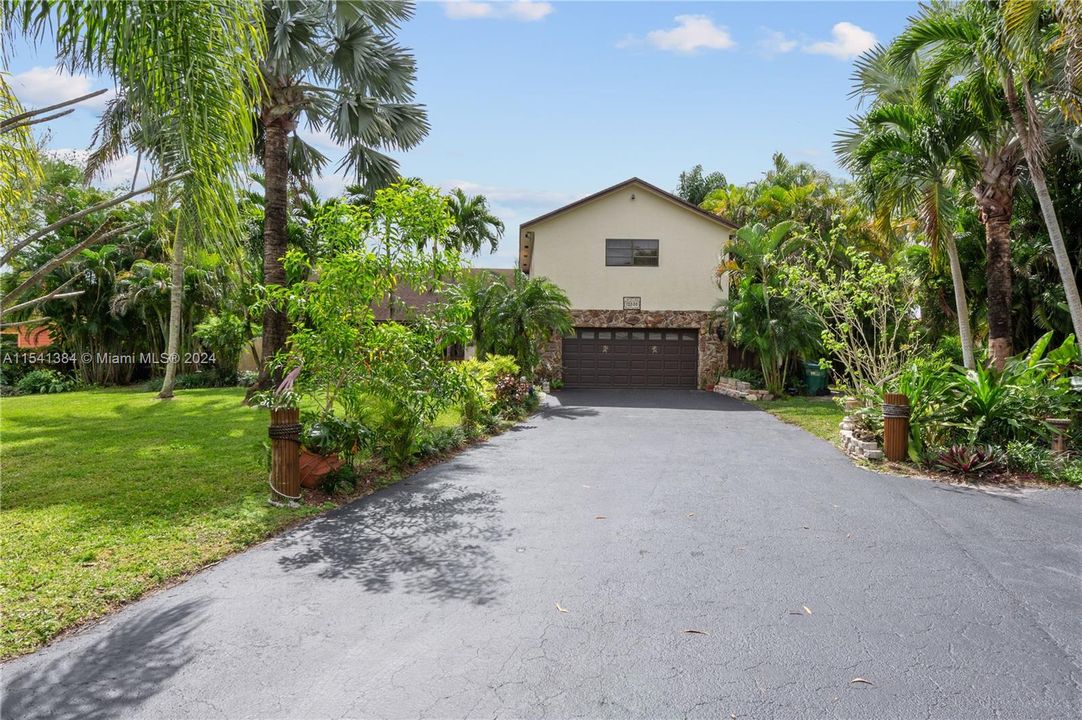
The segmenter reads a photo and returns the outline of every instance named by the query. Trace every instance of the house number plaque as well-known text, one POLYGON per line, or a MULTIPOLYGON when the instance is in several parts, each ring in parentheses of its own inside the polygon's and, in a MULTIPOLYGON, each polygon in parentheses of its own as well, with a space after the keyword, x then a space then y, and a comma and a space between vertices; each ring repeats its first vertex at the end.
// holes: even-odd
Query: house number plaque
POLYGON ((625 296, 623 299, 623 309, 628 310, 641 310, 641 297, 635 297, 625 296))

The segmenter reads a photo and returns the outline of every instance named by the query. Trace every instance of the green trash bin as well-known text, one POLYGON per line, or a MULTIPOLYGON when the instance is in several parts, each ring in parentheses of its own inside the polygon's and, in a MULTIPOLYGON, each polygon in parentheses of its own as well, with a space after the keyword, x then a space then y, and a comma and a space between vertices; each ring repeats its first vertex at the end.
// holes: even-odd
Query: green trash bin
POLYGON ((827 372, 821 368, 818 361, 813 362, 804 362, 805 379, 806 391, 808 395, 816 396, 827 393, 827 372))

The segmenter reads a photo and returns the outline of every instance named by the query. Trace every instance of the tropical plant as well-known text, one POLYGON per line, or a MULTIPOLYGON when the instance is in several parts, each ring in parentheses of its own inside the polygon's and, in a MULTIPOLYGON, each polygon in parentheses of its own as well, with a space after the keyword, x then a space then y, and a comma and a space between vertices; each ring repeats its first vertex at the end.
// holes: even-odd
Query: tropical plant
POLYGON ((504 223, 490 211, 486 197, 482 195, 469 196, 459 188, 454 188, 447 199, 453 222, 445 242, 462 253, 478 254, 486 244, 489 248, 489 252, 495 252, 505 229, 504 223))
POLYGON ((932 463, 936 468, 963 475, 979 475, 994 471, 1003 467, 1005 458, 1002 451, 990 445, 978 446, 955 445, 938 453, 934 458, 932 463))
POLYGON ((245 317, 228 313, 210 314, 194 328, 193 335, 214 357, 215 365, 224 373, 236 374, 241 352, 250 333, 245 317))
POLYGON ((817 351, 820 328, 815 317, 801 301, 783 292, 784 262, 796 253, 803 243, 803 238, 791 235, 794 225, 792 221, 784 221, 769 228, 760 223, 743 226, 735 235, 735 240, 727 247, 728 259, 722 266, 729 296, 719 302, 715 309, 718 318, 728 330, 731 339, 739 346, 754 351, 760 360, 763 382, 770 393, 783 394, 791 356, 817 351))
POLYGON ((1011 353, 1011 276, 1010 227, 1020 163, 1026 153, 1027 138, 1019 133, 1012 120, 1011 97, 1016 88, 998 13, 998 3, 981 0, 968 0, 961 3, 937 3, 924 6, 891 45, 885 56, 898 68, 913 68, 916 58, 921 57, 919 69, 915 74, 920 100, 934 112, 937 94, 948 87, 965 94, 969 100, 969 112, 982 120, 980 131, 974 134, 974 146, 981 174, 972 191, 986 229, 987 251, 989 350, 997 367, 1002 367, 1011 353))
POLYGON ((65 392, 74 389, 74 383, 55 370, 45 369, 37 369, 29 372, 22 376, 15 384, 16 389, 21 393, 34 394, 45 394, 65 392))
POLYGON ((716 171, 705 174, 701 164, 697 164, 689 170, 680 173, 676 195, 694 205, 700 205, 713 191, 727 186, 726 178, 722 173, 716 171))
POLYGON ((570 332, 572 325, 569 299, 563 290, 545 278, 539 277, 529 277, 517 269, 515 274, 493 311, 485 333, 494 338, 493 347, 495 352, 512 356, 525 374, 530 374, 537 368, 540 361, 540 347, 558 333, 562 335, 570 332))
MULTIPOLYGON (((294 133, 301 118, 312 132, 327 132, 333 141, 347 148, 338 170, 353 170, 369 190, 384 186, 397 177, 397 164, 382 149, 404 150, 417 145, 429 131, 424 107, 413 103, 414 58, 394 41, 392 34, 413 12, 408 2, 356 2, 263 0, 263 23, 269 43, 262 61, 262 94, 257 110, 265 190, 263 246, 263 284, 280 288, 287 282, 283 260, 288 248, 287 226, 290 178, 302 182, 325 166, 329 159, 294 133)), ((263 325, 263 359, 268 364, 285 344, 289 326, 284 311, 266 304, 263 325)), ((270 365, 265 365, 263 385, 270 385, 270 365)))
MULTIPOLYGON (((855 129, 840 135, 835 147, 843 163, 859 177, 873 207, 880 232, 893 235, 895 221, 917 218, 935 259, 941 249, 946 251, 954 290, 955 306, 964 367, 975 368, 973 341, 963 273, 955 238, 959 230, 957 184, 970 181, 977 175, 976 159, 970 147, 970 139, 979 128, 979 122, 958 97, 948 97, 937 103, 937 110, 929 111, 911 101, 880 102, 862 117, 854 119, 855 129)), ((865 57, 865 63, 881 62, 880 56, 865 57)))

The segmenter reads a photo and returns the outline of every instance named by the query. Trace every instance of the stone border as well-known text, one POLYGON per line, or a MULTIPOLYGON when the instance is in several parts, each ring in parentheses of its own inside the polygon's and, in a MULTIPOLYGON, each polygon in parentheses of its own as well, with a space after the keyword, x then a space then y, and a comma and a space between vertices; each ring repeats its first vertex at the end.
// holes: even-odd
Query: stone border
POLYGON ((753 389, 750 383, 733 378, 722 376, 718 378, 713 391, 716 393, 731 397, 755 402, 773 400, 774 396, 766 390, 760 389, 753 389))
MULTIPOLYGON (((846 414, 839 426, 839 432, 842 448, 844 452, 854 458, 872 461, 881 461, 885 458, 882 449, 876 441, 866 441, 858 439, 855 435, 856 422, 852 415, 846 414)), ((858 407, 850 400, 846 400, 846 413, 854 411, 858 407)))

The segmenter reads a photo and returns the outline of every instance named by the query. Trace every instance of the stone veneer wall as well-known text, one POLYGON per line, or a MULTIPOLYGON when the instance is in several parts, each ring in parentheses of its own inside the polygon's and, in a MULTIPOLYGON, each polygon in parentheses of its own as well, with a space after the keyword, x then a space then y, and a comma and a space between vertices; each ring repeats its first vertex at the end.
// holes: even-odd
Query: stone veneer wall
MULTIPOLYGON (((699 328, 698 348, 699 388, 714 384, 721 371, 727 370, 728 348, 709 328, 709 313, 700 311, 571 310, 573 326, 589 328, 639 328, 660 329, 699 328)), ((556 333, 541 350, 542 362, 550 366, 555 376, 560 376, 562 367, 562 338, 556 333)))

